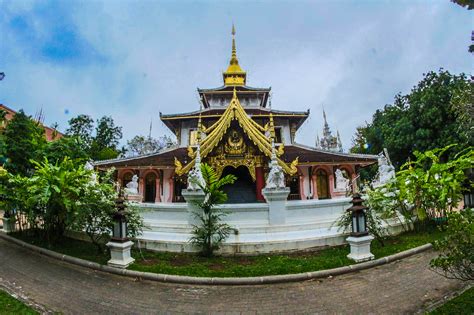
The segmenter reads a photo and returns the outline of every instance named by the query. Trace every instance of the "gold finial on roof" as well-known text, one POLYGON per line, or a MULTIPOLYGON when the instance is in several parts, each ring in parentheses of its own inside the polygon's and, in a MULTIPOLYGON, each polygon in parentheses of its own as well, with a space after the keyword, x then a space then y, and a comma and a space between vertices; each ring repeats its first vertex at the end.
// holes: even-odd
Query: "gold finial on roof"
POLYGON ((235 86, 238 85, 246 85, 246 73, 240 66, 238 62, 236 50, 235 37, 235 27, 233 23, 232 28, 232 50, 231 57, 229 65, 227 69, 223 74, 224 84, 225 86, 231 85, 235 86))

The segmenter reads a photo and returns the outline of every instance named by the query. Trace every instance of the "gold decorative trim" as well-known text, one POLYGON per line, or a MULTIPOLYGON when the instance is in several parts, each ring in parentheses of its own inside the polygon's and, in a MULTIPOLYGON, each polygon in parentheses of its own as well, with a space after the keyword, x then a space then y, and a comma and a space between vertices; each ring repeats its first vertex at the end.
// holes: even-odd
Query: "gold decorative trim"
MULTIPOLYGON (((237 120, 239 125, 247 135, 253 144, 257 146, 260 151, 266 156, 271 158, 274 133, 273 117, 270 113, 270 123, 263 128, 250 118, 240 103, 235 88, 234 89, 233 98, 228 106, 217 122, 213 125, 212 131, 204 138, 200 144, 200 150, 202 158, 206 157, 221 141, 231 124, 232 120, 237 120), (261 132, 268 128, 270 132, 270 138, 261 132)), ((298 164, 298 157, 289 165, 277 157, 279 164, 287 174, 293 175, 297 171, 296 167, 298 164)), ((179 176, 188 172, 194 165, 194 159, 183 167, 176 158, 175 163, 177 167, 176 172, 179 176)), ((278 155, 281 156, 284 152, 284 146, 278 147, 278 155)), ((197 128, 201 128, 200 120, 197 128)))

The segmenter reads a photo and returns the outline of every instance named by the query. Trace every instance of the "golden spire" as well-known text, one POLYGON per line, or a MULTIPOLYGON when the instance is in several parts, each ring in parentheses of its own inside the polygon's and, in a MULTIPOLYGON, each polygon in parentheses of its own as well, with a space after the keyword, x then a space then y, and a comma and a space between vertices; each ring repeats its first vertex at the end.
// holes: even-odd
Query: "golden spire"
POLYGON ((224 85, 228 86, 246 85, 246 73, 240 66, 238 62, 236 50, 235 39, 235 28, 233 23, 232 28, 232 52, 230 62, 227 70, 223 73, 224 85))

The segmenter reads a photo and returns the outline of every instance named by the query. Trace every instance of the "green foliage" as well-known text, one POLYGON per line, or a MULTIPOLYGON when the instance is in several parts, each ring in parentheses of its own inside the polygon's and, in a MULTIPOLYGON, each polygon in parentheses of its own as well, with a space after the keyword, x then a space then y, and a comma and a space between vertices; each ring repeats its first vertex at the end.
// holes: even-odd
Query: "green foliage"
POLYGON ((2 290, 0 290, 0 303, 1 307, 0 314, 9 315, 7 314, 16 315, 29 315, 40 314, 22 302, 21 302, 2 290))
POLYGON ((443 217, 459 204, 462 198, 463 186, 466 176, 464 171, 474 166, 474 149, 468 148, 454 155, 452 159, 443 163, 443 158, 446 154, 448 150, 455 149, 457 145, 450 145, 445 148, 430 150, 423 153, 419 152, 415 152, 416 160, 404 164, 401 171, 397 173, 397 184, 403 199, 409 204, 413 205, 415 213, 419 221, 443 217))
POLYGON ((36 170, 33 176, 28 179, 28 190, 29 196, 28 200, 30 208, 26 210, 29 217, 40 221, 46 237, 48 241, 54 242, 61 238, 64 234, 65 230, 71 227, 75 220, 78 209, 78 203, 81 197, 84 196, 84 188, 88 183, 88 172, 81 166, 77 168, 70 159, 66 158, 59 163, 51 164, 46 158, 43 163, 33 162, 36 166, 36 170))
POLYGON ((91 147, 93 138, 92 134, 94 127, 94 121, 91 116, 85 115, 78 115, 77 117, 71 118, 68 122, 70 127, 66 131, 66 135, 75 137, 80 139, 83 146, 83 151, 90 152, 91 147))
POLYGON ((115 126, 113 119, 109 117, 104 116, 97 121, 96 134, 92 142, 90 154, 93 160, 98 160, 106 158, 114 158, 118 156, 119 152, 117 148, 119 141, 122 137, 122 128, 118 126, 115 126))
POLYGON ((366 192, 367 196, 367 205, 375 214, 389 225, 390 225, 389 219, 393 219, 401 225, 405 231, 409 231, 413 225, 413 207, 406 202, 405 195, 399 190, 397 180, 392 180, 384 185, 376 188, 367 188, 366 192))
POLYGON ((14 174, 19 174, 24 175, 31 174, 34 167, 30 160, 37 160, 41 159, 46 143, 44 132, 44 129, 30 117, 24 114, 24 113, 21 109, 9 122, 4 132, 5 150, 5 155, 8 159, 4 166, 14 174))
POLYGON ((201 171, 205 182, 205 186, 199 185, 205 195, 204 200, 198 203, 199 208, 203 211, 196 212, 195 215, 200 221, 200 225, 194 225, 192 235, 190 241, 201 249, 201 255, 208 257, 212 256, 214 251, 218 249, 220 245, 228 236, 231 229, 229 225, 221 222, 222 218, 226 214, 216 206, 227 201, 227 195, 222 189, 223 185, 232 184, 237 179, 234 175, 228 175, 219 179, 215 171, 208 164, 201 164, 201 171))
POLYGON ((66 134, 75 138, 79 139, 82 150, 86 152, 89 157, 94 160, 100 160, 116 158, 120 152, 117 147, 122 136, 122 127, 116 126, 112 118, 105 116, 97 120, 97 124, 94 135, 94 120, 89 115, 80 115, 68 121, 70 126, 67 130, 66 134))
POLYGON ((472 117, 467 114, 469 106, 472 113, 472 103, 470 99, 472 88, 465 74, 453 75, 442 69, 438 72, 428 72, 424 77, 407 95, 396 95, 393 105, 386 105, 383 110, 377 110, 373 117, 372 122, 363 127, 359 127, 353 141, 351 152, 377 154, 385 148, 390 152, 392 162, 397 170, 410 158, 414 158, 414 151, 425 151, 446 146, 452 143, 459 143, 465 147, 474 144, 472 125, 472 117))
POLYGON ((460 295, 453 298, 444 304, 440 307, 429 313, 429 315, 450 315, 454 314, 459 315, 470 315, 474 314, 474 287, 471 287, 460 295))
MULTIPOLYGON (((366 216, 366 223, 368 232, 384 247, 384 239, 387 234, 386 228, 382 226, 383 221, 378 213, 372 208, 369 208, 364 211, 366 216)), ((340 217, 336 223, 337 226, 339 226, 339 230, 343 230, 347 232, 351 230, 352 226, 352 213, 349 211, 345 211, 341 217, 340 217)))
POLYGON ((55 141, 49 142, 46 147, 44 153, 45 157, 53 164, 62 161, 66 156, 70 159, 77 165, 84 164, 90 159, 89 156, 85 150, 82 141, 79 137, 71 136, 65 136, 55 141))
POLYGON ((445 238, 435 242, 434 246, 436 250, 440 251, 440 255, 430 262, 430 266, 447 278, 459 279, 465 281, 474 280, 474 214, 472 209, 466 209, 462 211, 450 213, 448 217, 447 234, 445 238))
MULTIPOLYGON (((112 178, 114 170, 110 170, 99 179, 95 172, 84 168, 83 164, 78 165, 66 157, 62 161, 52 164, 46 158, 43 163, 33 162, 36 166, 35 173, 30 178, 19 175, 8 174, 0 178, 5 185, 0 186, 0 206, 18 218, 25 216, 29 223, 29 227, 40 233, 49 244, 57 243, 62 239, 66 230, 84 231, 95 245, 101 250, 102 241, 107 239, 113 230, 113 222, 112 217, 115 212, 115 200, 117 195, 112 178)), ((137 207, 129 206, 126 214, 129 222, 128 236, 134 238, 142 232, 143 223, 137 207)))
MULTIPOLYGON (((101 176, 100 181, 94 181, 92 175, 98 176, 92 171, 89 175, 90 181, 82 188, 83 192, 81 197, 76 204, 77 208, 77 212, 72 229, 79 231, 84 231, 89 237, 92 243, 96 245, 100 252, 104 249, 102 245, 108 240, 112 232, 114 224, 113 220, 113 216, 117 210, 115 207, 115 201, 118 196, 115 186, 112 180, 114 169, 110 169, 109 171, 101 176)), ((143 225, 143 220, 139 213, 138 208, 128 205, 126 213, 128 224, 127 236, 133 238, 137 236, 141 233, 143 225)))

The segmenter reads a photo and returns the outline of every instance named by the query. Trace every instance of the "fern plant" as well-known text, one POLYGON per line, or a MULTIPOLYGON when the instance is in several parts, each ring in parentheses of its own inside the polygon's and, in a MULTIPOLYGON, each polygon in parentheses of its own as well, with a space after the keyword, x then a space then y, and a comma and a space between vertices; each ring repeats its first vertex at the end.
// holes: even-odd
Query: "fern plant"
POLYGON ((193 225, 192 237, 190 238, 190 242, 199 247, 202 255, 206 257, 212 256, 215 250, 219 249, 220 245, 228 237, 231 230, 230 226, 221 220, 227 214, 217 206, 223 203, 227 200, 227 195, 222 189, 222 187, 229 184, 233 184, 236 179, 235 175, 227 175, 219 179, 215 171, 208 165, 204 163, 201 166, 201 171, 205 182, 205 186, 197 183, 205 194, 204 201, 196 203, 201 210, 194 213, 200 224, 198 225, 193 225))

